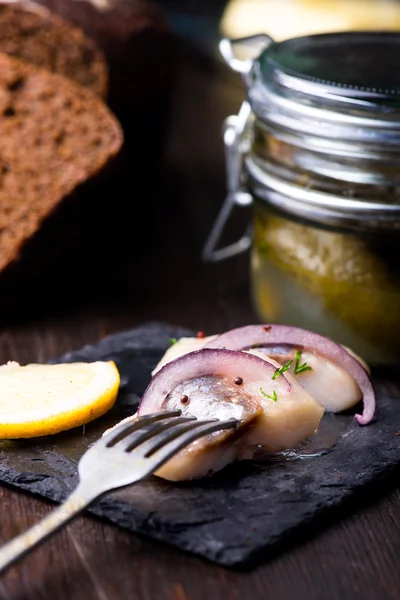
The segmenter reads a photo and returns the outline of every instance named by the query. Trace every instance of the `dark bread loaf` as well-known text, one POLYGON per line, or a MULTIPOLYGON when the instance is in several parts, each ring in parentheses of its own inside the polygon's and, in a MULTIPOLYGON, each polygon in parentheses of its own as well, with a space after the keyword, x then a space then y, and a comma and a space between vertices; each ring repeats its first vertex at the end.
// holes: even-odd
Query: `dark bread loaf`
POLYGON ((169 108, 178 70, 180 51, 178 40, 168 27, 163 11, 159 4, 151 0, 37 0, 43 5, 81 29, 98 44, 105 54, 110 72, 108 104, 121 122, 124 130, 126 146, 129 150, 128 160, 147 168, 154 168, 163 148, 165 129, 168 123, 169 108))
POLYGON ((84 34, 81 30, 37 3, 27 1, 14 3, 0 2, 0 51, 28 61, 57 73, 65 76, 90 89, 101 97, 106 97, 108 90, 108 67, 103 53, 94 41, 84 34))
POLYGON ((63 77, 11 56, 0 53, 0 272, 17 259, 23 246, 40 228, 43 222, 58 206, 61 202, 82 184, 102 172, 105 167, 119 152, 123 142, 123 133, 117 120, 101 99, 90 91, 63 77))

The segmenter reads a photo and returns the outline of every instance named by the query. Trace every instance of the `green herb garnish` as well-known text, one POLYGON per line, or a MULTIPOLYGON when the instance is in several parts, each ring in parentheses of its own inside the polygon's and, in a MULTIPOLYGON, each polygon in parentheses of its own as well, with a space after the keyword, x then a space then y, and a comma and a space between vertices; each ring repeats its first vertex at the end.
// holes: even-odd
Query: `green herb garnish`
POLYGON ((263 396, 272 400, 276 402, 278 398, 275 390, 273 390, 272 396, 267 394, 268 393, 264 392, 262 388, 260 388, 260 391, 263 396))
POLYGON ((294 360, 290 360, 284 364, 281 368, 277 368, 274 372, 272 379, 273 380, 277 379, 277 378, 289 369, 293 361, 294 360))
POLYGON ((171 346, 177 343, 178 340, 175 338, 169 338, 169 342, 171 346))
POLYGON ((296 375, 303 372, 310 370, 312 370, 312 367, 310 366, 305 362, 301 364, 300 363, 302 352, 298 349, 295 353, 295 361, 294 374, 296 375))

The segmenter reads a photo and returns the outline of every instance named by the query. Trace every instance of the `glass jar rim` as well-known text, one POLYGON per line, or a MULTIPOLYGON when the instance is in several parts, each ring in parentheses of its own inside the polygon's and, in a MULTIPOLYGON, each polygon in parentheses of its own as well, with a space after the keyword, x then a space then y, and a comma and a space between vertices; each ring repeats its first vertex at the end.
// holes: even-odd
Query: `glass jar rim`
MULTIPOLYGON (((317 154, 320 160, 316 173, 339 181, 335 159, 369 161, 377 168, 369 178, 363 174, 363 169, 354 162, 344 181, 354 184, 389 185, 387 168, 398 170, 400 158, 400 52, 393 59, 399 63, 399 76, 396 85, 377 87, 354 85, 349 68, 340 86, 334 75, 340 71, 340 67, 332 70, 331 79, 316 77, 322 70, 333 67, 332 49, 340 48, 342 58, 349 52, 355 65, 363 59, 365 77, 369 67, 364 54, 366 47, 382 47, 378 56, 400 48, 400 32, 342 32, 326 34, 320 34, 271 43, 254 59, 245 80, 248 88, 248 100, 254 116, 253 131, 255 127, 293 147, 317 154), (331 157, 335 160, 326 159, 321 167, 321 157, 331 157), (330 48, 324 56, 324 47, 330 48)), ((361 228, 371 230, 400 228, 400 205, 395 202, 372 201, 361 197, 356 199, 305 187, 292 181, 285 181, 271 171, 265 161, 250 150, 245 159, 245 166, 250 185, 255 194, 284 211, 300 218, 311 218, 325 224, 350 226, 355 223, 361 228)))
POLYGON ((254 62, 259 65, 259 72, 266 86, 273 80, 284 87, 319 97, 329 95, 337 101, 368 102, 370 108, 378 110, 395 102, 400 106, 400 32, 390 31, 341 31, 303 36, 272 43, 265 48, 254 62), (387 69, 382 69, 382 64, 386 65, 387 69))
POLYGON ((351 138, 355 131, 361 132, 360 139, 368 143, 374 138, 374 143, 379 142, 386 144, 388 140, 400 146, 400 32, 340 32, 300 37, 278 42, 272 41, 251 63, 251 67, 245 77, 248 99, 254 113, 260 120, 275 123, 280 126, 289 120, 288 127, 295 129, 314 120, 313 129, 320 129, 323 135, 330 127, 330 137, 340 137, 344 127, 348 129, 348 134, 351 138), (377 56, 390 54, 391 48, 394 56, 391 67, 394 84, 389 86, 390 79, 380 81, 376 79, 378 69, 374 60, 361 62, 363 51, 368 47, 381 49, 377 56), (325 47, 341 49, 344 72, 341 82, 336 75, 340 76, 340 65, 330 78, 320 76, 325 69, 332 70, 334 61, 332 56, 318 57, 325 47), (356 84, 357 78, 352 79, 348 62, 353 62, 358 69, 360 64, 365 64, 363 75, 365 85, 356 84), (366 80, 369 67, 371 80, 366 80), (351 59, 344 59, 347 50, 351 59))

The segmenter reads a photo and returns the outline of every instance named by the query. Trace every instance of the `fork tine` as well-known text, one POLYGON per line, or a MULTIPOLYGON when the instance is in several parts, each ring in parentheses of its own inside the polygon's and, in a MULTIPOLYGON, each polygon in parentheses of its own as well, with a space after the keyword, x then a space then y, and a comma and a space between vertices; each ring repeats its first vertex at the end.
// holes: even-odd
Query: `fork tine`
POLYGON ((148 424, 162 420, 180 416, 182 411, 177 410, 173 411, 158 413, 154 413, 135 418, 131 421, 124 422, 110 431, 101 438, 101 442, 108 447, 109 447, 115 444, 123 437, 148 424))
POLYGON ((155 459, 156 467, 158 467, 191 442, 210 433, 220 430, 232 428, 236 427, 238 421, 234 419, 223 421, 214 419, 207 421, 195 421, 182 426, 178 425, 168 430, 156 439, 147 441, 140 449, 146 458, 151 457, 155 459))
POLYGON ((196 417, 177 417, 163 420, 152 421, 150 424, 135 431, 134 431, 116 443, 114 447, 118 449, 124 450, 127 452, 131 451, 149 439, 159 435, 164 431, 174 427, 179 424, 181 424, 196 421, 196 417))
POLYGON ((190 430, 169 442, 159 449, 151 456, 150 460, 154 461, 152 471, 153 473, 181 450, 195 440, 208 434, 223 429, 236 428, 238 421, 234 419, 223 421, 205 424, 195 429, 190 430))

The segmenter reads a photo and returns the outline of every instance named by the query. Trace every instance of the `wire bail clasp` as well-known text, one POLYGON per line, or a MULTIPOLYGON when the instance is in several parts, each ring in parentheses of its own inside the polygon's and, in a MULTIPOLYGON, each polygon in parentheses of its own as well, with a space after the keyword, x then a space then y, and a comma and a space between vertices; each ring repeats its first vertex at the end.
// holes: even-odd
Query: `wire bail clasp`
MULTIPOLYGON (((216 262, 231 257, 247 250, 251 245, 252 239, 251 226, 249 225, 245 233, 238 241, 218 249, 217 247, 227 222, 235 206, 243 207, 248 206, 252 203, 252 197, 246 187, 244 179, 243 158, 250 148, 250 141, 251 133, 249 125, 252 114, 249 102, 244 101, 237 115, 231 115, 224 121, 223 136, 225 155, 227 195, 202 251, 202 260, 210 262, 216 262)), ((224 37, 219 44, 219 50, 226 63, 235 71, 241 73, 246 81, 251 75, 254 56, 243 59, 238 57, 236 53, 236 48, 241 47, 248 53, 249 48, 254 53, 258 54, 273 42, 272 38, 264 33, 252 36, 231 40, 224 37)))
POLYGON ((220 211, 213 225, 212 229, 203 249, 202 256, 203 260, 209 262, 216 262, 236 255, 250 248, 252 238, 249 226, 246 233, 237 241, 225 247, 217 248, 226 224, 232 212, 235 205, 242 207, 252 204, 252 197, 246 188, 243 181, 243 155, 248 149, 248 141, 244 135, 251 115, 251 109, 249 104, 246 100, 242 105, 238 115, 232 115, 227 118, 224 123, 223 136, 225 152, 227 195, 220 211))

